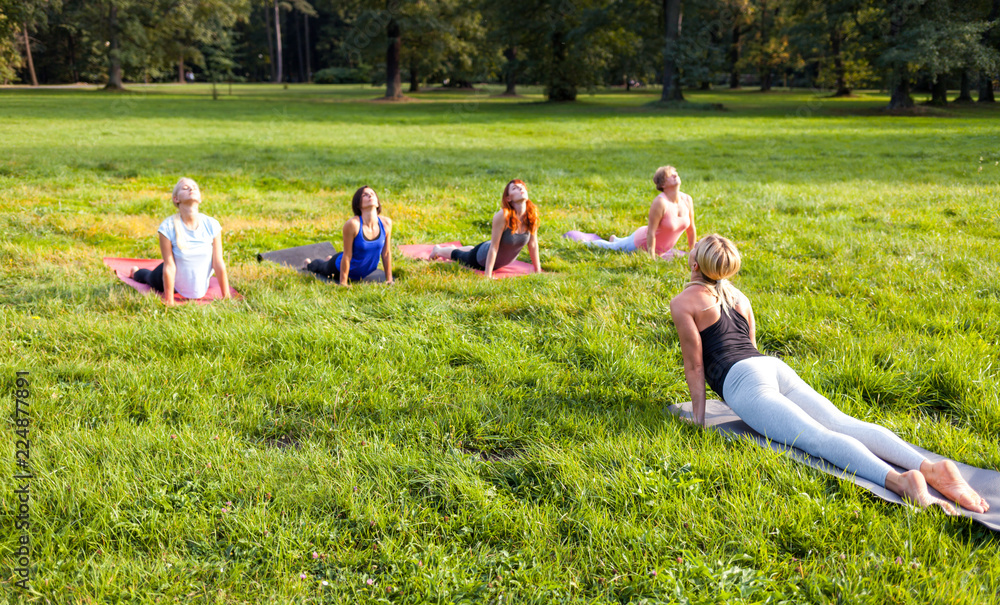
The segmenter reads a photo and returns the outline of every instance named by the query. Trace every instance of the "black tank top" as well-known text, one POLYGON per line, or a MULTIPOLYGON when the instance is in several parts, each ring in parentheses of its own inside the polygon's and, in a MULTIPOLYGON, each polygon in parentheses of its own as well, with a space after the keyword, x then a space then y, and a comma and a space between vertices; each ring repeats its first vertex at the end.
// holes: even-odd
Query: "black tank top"
POLYGON ((729 313, 722 312, 718 321, 700 332, 702 343, 704 372, 706 381, 713 390, 724 397, 722 389, 727 375, 733 365, 744 359, 763 355, 757 350, 749 336, 749 325, 745 317, 735 309, 731 309, 729 313))

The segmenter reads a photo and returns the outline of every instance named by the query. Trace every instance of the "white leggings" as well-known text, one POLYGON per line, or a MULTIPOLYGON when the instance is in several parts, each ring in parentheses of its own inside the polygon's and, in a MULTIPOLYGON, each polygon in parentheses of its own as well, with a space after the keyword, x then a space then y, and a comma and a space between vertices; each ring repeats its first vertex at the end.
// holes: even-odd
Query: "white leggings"
POLYGON ((741 360, 730 369, 723 386, 725 401, 741 419, 757 432, 774 441, 794 446, 814 456, 820 457, 849 472, 884 486, 886 477, 891 468, 886 461, 908 470, 918 470, 925 457, 886 428, 856 419, 842 412, 808 385, 786 364, 778 358, 763 356, 741 360))
POLYGON ((613 242, 602 239, 584 242, 587 245, 594 246, 610 250, 614 250, 624 252, 633 252, 637 250, 637 248, 634 242, 634 233, 626 237, 617 239, 613 242))

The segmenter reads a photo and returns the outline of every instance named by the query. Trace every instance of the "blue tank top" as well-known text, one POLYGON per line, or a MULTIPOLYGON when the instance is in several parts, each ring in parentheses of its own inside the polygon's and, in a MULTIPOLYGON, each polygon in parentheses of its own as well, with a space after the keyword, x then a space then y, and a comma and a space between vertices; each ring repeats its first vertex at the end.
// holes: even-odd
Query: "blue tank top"
MULTIPOLYGON (((380 218, 378 218, 379 234, 375 239, 369 240, 364 237, 363 225, 359 225, 359 231, 354 239, 352 255, 348 277, 351 281, 358 281, 374 271, 377 267, 386 239, 384 227, 380 218)), ((334 259, 335 266, 339 268, 344 253, 339 252, 334 259)))

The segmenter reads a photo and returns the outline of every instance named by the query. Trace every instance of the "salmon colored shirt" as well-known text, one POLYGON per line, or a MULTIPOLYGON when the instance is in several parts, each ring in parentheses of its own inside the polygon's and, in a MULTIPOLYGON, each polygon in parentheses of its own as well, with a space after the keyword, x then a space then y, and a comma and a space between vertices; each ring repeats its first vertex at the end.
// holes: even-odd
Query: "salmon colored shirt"
MULTIPOLYGON (((690 213, 686 203, 679 200, 676 204, 668 202, 663 216, 656 231, 656 252, 659 256, 672 249, 680 237, 690 226, 690 213)), ((647 250, 647 226, 642 226, 634 232, 633 242, 638 249, 647 250)))

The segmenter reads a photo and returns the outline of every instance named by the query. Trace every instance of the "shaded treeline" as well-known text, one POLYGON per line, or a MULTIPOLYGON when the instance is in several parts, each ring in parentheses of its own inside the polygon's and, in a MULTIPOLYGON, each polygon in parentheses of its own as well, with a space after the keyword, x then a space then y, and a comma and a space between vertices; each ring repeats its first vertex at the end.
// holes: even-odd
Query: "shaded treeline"
POLYGON ((661 86, 663 101, 683 101, 683 88, 799 86, 829 89, 838 95, 849 95, 854 87, 882 87, 892 91, 892 107, 913 105, 911 91, 916 85, 932 92, 932 103, 947 103, 947 89, 960 88, 959 101, 971 101, 977 88, 979 101, 992 101, 1000 63, 1000 0, 420 0, 0 0, 0 80, 33 83, 100 82, 114 89, 129 81, 186 81, 357 82, 384 85, 390 99, 429 83, 464 86, 476 81, 506 82, 508 94, 516 94, 518 83, 543 84, 551 100, 574 100, 580 90, 596 86, 661 86))

